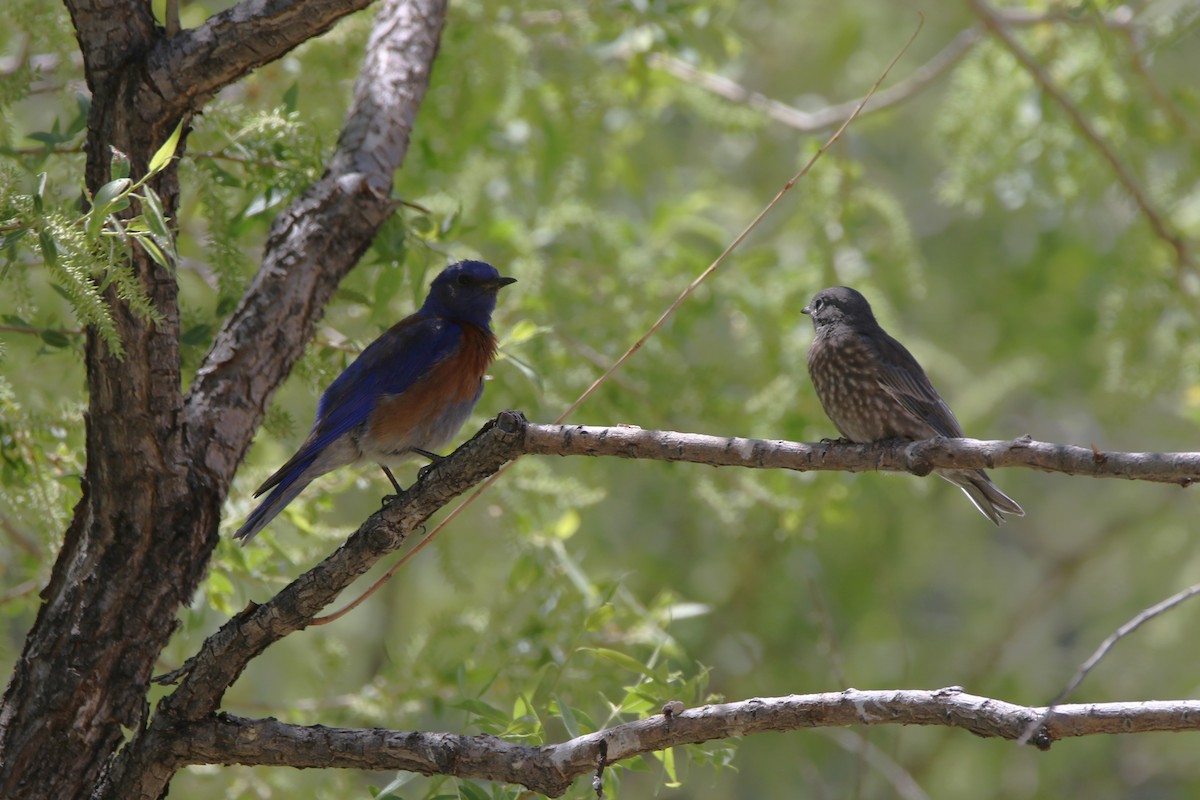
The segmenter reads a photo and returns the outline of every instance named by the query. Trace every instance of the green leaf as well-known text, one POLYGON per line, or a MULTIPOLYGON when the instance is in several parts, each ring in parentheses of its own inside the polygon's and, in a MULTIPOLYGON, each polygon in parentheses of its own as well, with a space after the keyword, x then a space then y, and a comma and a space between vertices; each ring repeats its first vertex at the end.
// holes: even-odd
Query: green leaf
POLYGON ((123 152, 115 147, 111 147, 110 174, 110 180, 115 181, 120 179, 129 178, 131 166, 128 156, 123 152))
POLYGON ((72 136, 52 131, 50 132, 40 131, 27 134, 27 138, 40 142, 50 147, 70 140, 72 136))
POLYGON ((143 213, 152 232, 159 236, 170 236, 170 232, 167 226, 161 198, 152 187, 146 186, 142 197, 143 213))
POLYGON ((106 216, 110 208, 114 206, 118 200, 127 195, 132 185, 132 181, 128 178, 118 178, 103 185, 96 193, 92 204, 101 211, 100 216, 106 216))
POLYGON ((612 619, 615 613, 615 607, 610 603, 605 603, 591 612, 588 616, 585 622, 585 628, 589 631, 596 631, 605 627, 612 619))
POLYGON ((21 239, 30 232, 28 227, 22 227, 5 234, 0 234, 0 249, 4 249, 16 244, 21 239))
POLYGON ((166 167, 175 153, 179 142, 183 126, 182 119, 172 133, 150 160, 147 177, 156 174, 166 167))
POLYGON ((48 179, 48 174, 44 172, 39 174, 36 188, 32 198, 34 209, 39 215, 43 213, 44 209, 44 197, 48 179))
POLYGON ((512 714, 512 719, 517 719, 523 717, 536 717, 536 712, 531 703, 524 693, 520 693, 515 699, 512 714))
POLYGON ((138 237, 137 241, 148 255, 158 264, 166 269, 170 270, 174 267, 167 255, 155 240, 145 237, 138 237))
POLYGON ((64 348, 70 346, 70 340, 66 335, 59 331, 48 329, 40 331, 40 337, 44 343, 51 347, 58 348, 64 348))
POLYGON ((209 573, 206 589, 207 598, 211 607, 222 614, 231 615, 237 611, 232 602, 234 591, 234 585, 225 574, 213 571, 209 573))
POLYGON ((586 647, 580 648, 580 652, 590 652, 627 670, 643 675, 650 676, 651 672, 645 665, 630 656, 620 652, 606 648, 591 648, 586 647))
POLYGON ((466 800, 489 800, 486 792, 476 784, 469 781, 461 780, 458 787, 460 796, 466 800))
POLYGON ((383 315, 387 310, 390 302, 398 293, 405 278, 405 271, 396 263, 383 265, 376 279, 373 292, 374 302, 374 314, 383 315))
POLYGON ((556 693, 554 696, 554 701, 558 709, 559 716, 567 733, 570 738, 576 738, 581 735, 578 721, 571 707, 563 701, 563 698, 556 693))
POLYGON ((287 197, 287 192, 278 187, 272 187, 251 200, 242 212, 242 216, 247 217, 251 217, 259 215, 279 204, 287 197))
POLYGON ((452 707, 466 711, 499 727, 506 727, 510 721, 509 715, 497 708, 477 699, 465 699, 456 703, 452 707))
POLYGON ((58 262, 58 248, 54 238, 50 232, 46 230, 41 230, 38 235, 44 262, 51 267, 56 266, 58 262))
POLYGON ((523 343, 533 338, 539 334, 548 331, 550 328, 543 327, 528 319, 523 319, 511 328, 503 340, 502 345, 510 345, 523 343))
POLYGON ((418 777, 416 773, 410 772, 400 772, 394 779, 381 789, 379 789, 375 797, 380 798, 394 797, 399 798, 403 797, 397 791, 418 777))
POLYGON ((579 530, 581 523, 581 517, 575 509, 567 509, 560 517, 556 523, 551 534, 562 541, 571 538, 579 530))
POLYGON ((180 339, 181 343, 186 346, 200 346, 206 344, 213 326, 207 323, 202 323, 192 326, 182 333, 180 339))
POLYGON ((283 94, 283 102, 284 110, 289 114, 297 111, 297 103, 299 91, 299 87, 298 82, 293 82, 283 94))

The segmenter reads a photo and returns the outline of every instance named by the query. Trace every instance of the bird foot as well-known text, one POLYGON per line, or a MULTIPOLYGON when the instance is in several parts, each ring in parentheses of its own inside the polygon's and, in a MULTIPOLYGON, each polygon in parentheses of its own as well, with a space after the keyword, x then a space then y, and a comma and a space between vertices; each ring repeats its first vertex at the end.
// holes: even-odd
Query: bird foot
POLYGON ((852 444, 852 441, 845 437, 841 437, 833 438, 825 437, 820 440, 821 444, 831 445, 835 444, 840 445, 852 444))
POLYGON ((447 457, 419 448, 412 448, 412 452, 414 452, 429 459, 431 463, 422 467, 418 471, 418 480, 423 480, 434 467, 447 457))

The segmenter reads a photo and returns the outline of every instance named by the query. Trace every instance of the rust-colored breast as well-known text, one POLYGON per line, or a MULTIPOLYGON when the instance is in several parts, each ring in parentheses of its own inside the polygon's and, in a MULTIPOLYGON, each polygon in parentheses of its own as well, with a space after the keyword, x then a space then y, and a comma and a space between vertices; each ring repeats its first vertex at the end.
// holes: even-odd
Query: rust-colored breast
POLYGON ((497 343, 494 334, 487 328, 463 323, 461 342, 457 352, 439 364, 433 371, 435 373, 443 369, 448 373, 444 378, 448 386, 448 394, 455 399, 450 402, 463 402, 475 397, 479 391, 480 383, 495 356, 497 343))
POLYGON ((496 339, 489 329, 463 324, 460 345, 453 354, 434 365, 424 377, 400 394, 382 398, 369 419, 367 433, 370 449, 399 453, 414 447, 425 449, 436 448, 454 435, 470 413, 481 391, 481 381, 495 355, 496 339))

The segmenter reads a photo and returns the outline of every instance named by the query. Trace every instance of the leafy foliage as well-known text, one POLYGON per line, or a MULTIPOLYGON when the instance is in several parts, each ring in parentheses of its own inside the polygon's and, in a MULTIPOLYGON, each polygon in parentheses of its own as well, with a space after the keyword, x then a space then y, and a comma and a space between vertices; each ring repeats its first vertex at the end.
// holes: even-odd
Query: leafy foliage
MULTIPOLYGON (((994 477, 1030 514, 995 533, 950 486, 916 478, 711 471, 688 465, 525 460, 373 600, 336 624, 296 635, 258 658, 226 699, 229 710, 302 722, 496 733, 531 743, 552 742, 654 712, 665 702, 871 687, 956 685, 1029 703, 1046 702, 1102 637, 1137 610, 1195 579, 1194 500, 1171 489, 1008 472, 994 477)), ((986 37, 945 76, 899 105, 861 119, 722 269, 572 420, 809 441, 832 434, 803 373, 809 326, 797 311, 819 287, 850 282, 869 296, 884 324, 918 355, 972 436, 1019 436, 1142 450, 1193 449, 1200 408, 1195 263, 1181 263, 1116 186, 1110 166, 1000 45, 986 37)), ((836 5, 761 3, 496 4, 456 2, 396 194, 407 201, 328 307, 308 354, 279 394, 227 504, 230 531, 252 507, 250 493, 302 439, 319 392, 371 339, 419 302, 431 275, 450 258, 484 257, 521 281, 503 296, 495 323, 503 346, 474 423, 511 406, 542 422, 556 417, 731 240, 821 142, 657 68, 651 54, 670 55, 785 103, 810 109, 862 95, 915 22, 907 6, 863 0, 836 5)), ((182 283, 182 359, 194 367, 253 275, 269 221, 319 173, 334 141, 371 19, 360 14, 227 92, 195 120, 182 161, 179 220, 156 218, 153 197, 117 168, 109 195, 78 211, 82 110, 66 12, 21 0, 0 51, 17 65, 0 82, 0 281, 0 486, 1 612, 11 620, 0 663, 11 663, 35 611, 39 586, 77 494, 83 454, 79 326, 111 327, 97 288, 110 280, 135 308, 141 295, 120 267, 131 246, 157 247, 182 283), (141 214, 117 227, 110 212, 126 201, 141 214), (19 58, 21 40, 54 63, 19 58)), ((789 796, 799 781, 826 795, 893 796, 891 761, 931 796, 1036 797, 1193 793, 1200 784, 1189 739, 1117 738, 1064 744, 1054 760, 944 730, 863 731, 855 740, 805 733, 680 749, 606 771, 606 792, 625 795, 789 796)), ((1195 20, 1138 6, 1130 30, 1099 23, 1110 3, 1079 14, 1035 3, 1017 35, 1139 179, 1165 222, 1193 245, 1200 235, 1195 20)), ((384 486, 369 469, 325 477, 248 549, 221 544, 208 581, 162 661, 177 665, 230 614, 278 589, 377 508, 384 486)), ((190 770, 176 779, 172 795, 522 797, 516 789, 454 780, 228 768, 190 770)), ((1194 695, 1194 609, 1179 608, 1089 678, 1080 700, 1194 695)), ((898 79, 975 21, 964 6, 931 17, 898 79)), ((216 4, 186 4, 184 25, 197 25, 216 4)), ((593 796, 582 780, 570 796, 593 796)))

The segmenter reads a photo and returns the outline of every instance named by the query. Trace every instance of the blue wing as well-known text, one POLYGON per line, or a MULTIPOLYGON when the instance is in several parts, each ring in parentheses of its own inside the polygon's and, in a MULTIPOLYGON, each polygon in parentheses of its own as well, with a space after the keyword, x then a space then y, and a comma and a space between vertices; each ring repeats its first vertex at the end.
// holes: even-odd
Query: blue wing
POLYGON ((313 430, 298 452, 260 487, 256 496, 279 484, 285 485, 300 475, 325 448, 366 421, 381 396, 400 394, 424 377, 434 365, 454 352, 460 341, 462 331, 458 325, 445 319, 413 315, 398 323, 367 347, 326 390, 320 401, 313 430))

